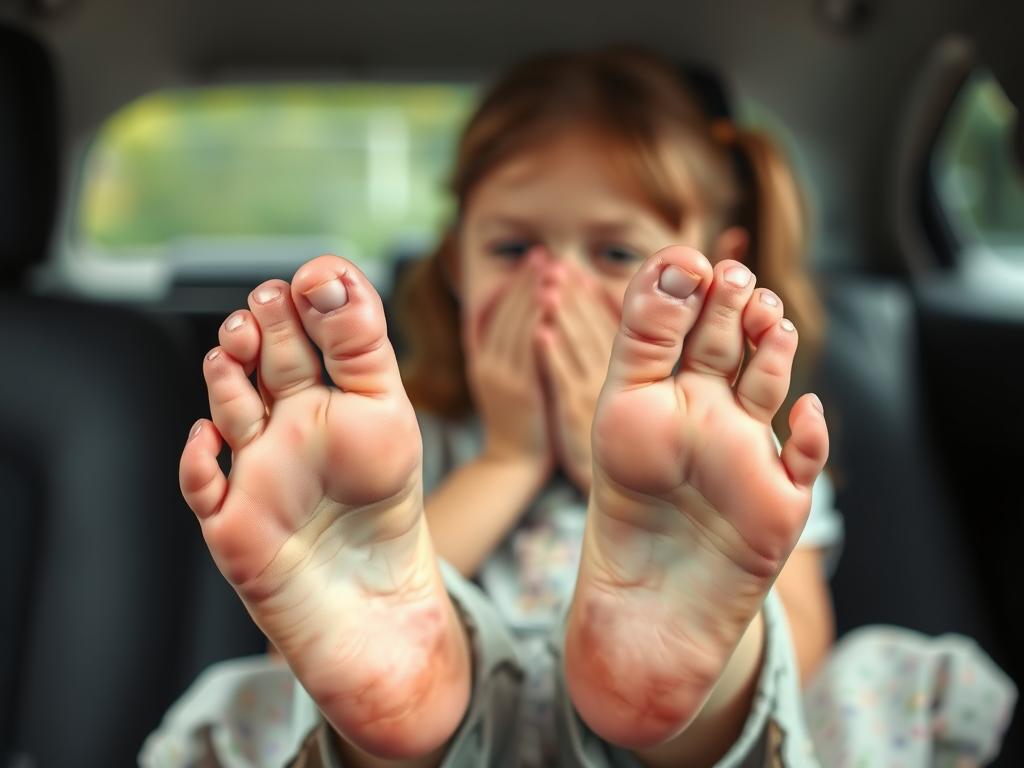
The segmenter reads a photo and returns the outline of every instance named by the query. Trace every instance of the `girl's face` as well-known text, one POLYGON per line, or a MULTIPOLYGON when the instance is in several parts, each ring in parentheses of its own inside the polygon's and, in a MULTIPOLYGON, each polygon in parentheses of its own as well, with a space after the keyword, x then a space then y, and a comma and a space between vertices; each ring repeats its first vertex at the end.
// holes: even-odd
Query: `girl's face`
POLYGON ((608 166, 600 141, 567 132, 560 138, 516 156, 495 169, 478 184, 467 202, 462 223, 457 281, 462 308, 463 332, 486 336, 485 324, 528 254, 542 272, 544 284, 558 286, 570 280, 582 286, 618 320, 624 293, 632 275, 648 255, 667 245, 677 243, 702 248, 708 235, 698 217, 687 217, 680 230, 674 230, 608 166))

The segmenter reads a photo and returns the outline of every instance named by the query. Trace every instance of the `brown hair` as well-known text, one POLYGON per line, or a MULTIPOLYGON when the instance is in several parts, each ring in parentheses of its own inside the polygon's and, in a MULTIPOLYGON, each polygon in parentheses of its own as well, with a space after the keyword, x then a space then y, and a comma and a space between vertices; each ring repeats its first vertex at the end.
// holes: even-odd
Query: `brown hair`
MULTIPOLYGON (((500 164, 568 127, 586 127, 607 141, 612 163, 641 190, 654 210, 672 227, 678 229, 686 216, 696 213, 709 222, 712 239, 731 225, 743 226, 751 236, 747 262, 760 284, 778 293, 802 336, 796 370, 803 372, 821 344, 824 316, 804 267, 805 233, 804 210, 796 179, 771 139, 706 114, 678 68, 653 55, 630 49, 612 49, 598 52, 555 55, 532 59, 511 70, 488 91, 461 136, 450 187, 461 213, 477 184, 500 164)), ((402 364, 404 383, 414 406, 447 417, 460 417, 472 409, 461 343, 458 306, 447 276, 458 255, 458 221, 445 233, 433 255, 416 265, 398 287, 398 318, 407 348, 402 364)), ((780 418, 780 434, 788 431, 780 418)))

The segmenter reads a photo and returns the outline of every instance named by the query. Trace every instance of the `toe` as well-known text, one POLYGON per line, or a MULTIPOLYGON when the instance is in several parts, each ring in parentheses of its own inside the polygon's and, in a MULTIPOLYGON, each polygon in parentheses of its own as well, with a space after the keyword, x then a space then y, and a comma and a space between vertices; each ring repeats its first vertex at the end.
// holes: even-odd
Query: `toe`
POLYGON ((742 316, 742 323, 743 331, 747 338, 755 347, 760 343, 762 336, 776 324, 783 316, 783 304, 776 294, 765 288, 758 288, 754 292, 743 311, 742 316))
POLYGON ((325 254, 300 267, 292 281, 292 297, 306 330, 323 352, 325 365, 332 380, 343 391, 372 395, 403 391, 396 360, 388 338, 383 306, 378 294, 363 273, 350 262, 337 256, 325 254))
POLYGON ((221 347, 213 349, 205 358, 203 368, 213 420, 219 432, 235 452, 239 450, 262 432, 266 413, 264 402, 246 375, 242 365, 221 347))
POLYGON ((683 340, 698 316, 712 276, 712 268, 707 259, 696 250, 681 246, 671 246, 657 252, 647 259, 630 282, 623 301, 622 321, 614 344, 608 378, 621 386, 649 383, 671 376, 683 350, 683 340))
POLYGON ((260 342, 258 371, 261 384, 272 399, 277 400, 296 393, 320 382, 320 365, 316 354, 308 340, 292 300, 289 285, 281 280, 269 280, 258 287, 249 295, 249 306, 259 326, 260 342))
POLYGON ((222 439, 214 424, 208 420, 202 418, 193 426, 181 457, 179 468, 179 482, 181 491, 188 505, 199 518, 205 518, 215 513, 220 507, 227 492, 227 480, 218 463, 217 458, 222 445, 222 439))
POLYGON ((806 394, 795 403, 790 413, 789 422, 791 430, 791 436, 784 446, 781 457, 795 486, 809 490, 822 470, 828 457, 829 445, 828 433, 820 401, 814 394, 806 394))
POLYGON ((723 377, 732 382, 742 360, 744 349, 743 331, 741 322, 742 314, 754 289, 755 277, 742 263, 731 260, 724 260, 715 266, 714 277, 698 321, 688 337, 682 363, 684 368, 723 377))
POLYGON ((789 320, 782 318, 773 323, 760 337, 755 351, 741 376, 736 389, 738 399, 749 414, 767 424, 771 422, 788 393, 794 356, 798 345, 797 331, 789 320))
POLYGON ((238 310, 227 317, 219 329, 218 336, 220 345, 236 360, 241 363, 247 375, 251 375, 258 361, 261 337, 258 323, 249 310, 238 310))

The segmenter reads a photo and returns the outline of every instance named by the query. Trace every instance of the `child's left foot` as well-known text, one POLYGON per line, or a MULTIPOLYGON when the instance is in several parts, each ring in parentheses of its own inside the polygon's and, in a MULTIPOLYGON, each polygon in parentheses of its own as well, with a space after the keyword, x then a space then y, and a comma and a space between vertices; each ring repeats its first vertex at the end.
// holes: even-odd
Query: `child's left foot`
POLYGON ((593 424, 594 474, 580 574, 567 628, 565 658, 567 685, 579 714, 599 736, 618 745, 637 749, 657 745, 679 734, 697 716, 799 537, 810 509, 811 487, 829 451, 827 431, 817 398, 807 394, 794 405, 789 420, 793 434, 779 455, 771 439, 770 423, 787 394, 797 336, 773 293, 754 289, 754 276, 738 262, 726 261, 714 267, 693 249, 671 246, 649 258, 631 281, 624 301, 622 322, 593 424), (757 348, 737 380, 748 339, 757 348))

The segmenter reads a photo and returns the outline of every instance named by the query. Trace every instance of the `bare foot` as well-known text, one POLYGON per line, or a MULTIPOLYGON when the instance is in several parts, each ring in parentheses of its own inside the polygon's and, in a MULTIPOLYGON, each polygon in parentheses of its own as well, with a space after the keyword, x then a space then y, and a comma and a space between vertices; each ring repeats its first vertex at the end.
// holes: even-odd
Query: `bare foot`
POLYGON ((790 411, 792 435, 779 456, 770 436, 770 422, 786 396, 797 335, 774 294, 754 288, 754 276, 738 262, 724 260, 715 267, 693 249, 671 246, 650 257, 632 280, 625 296, 622 321, 593 425, 594 475, 580 575, 567 628, 565 659, 568 688, 579 714, 601 738, 632 749, 650 748, 679 734, 697 716, 798 538, 809 513, 812 483, 824 465, 828 448, 827 430, 815 396, 803 396, 790 411), (747 340, 757 349, 737 380, 747 340))
POLYGON ((302 266, 289 284, 279 280, 265 282, 250 294, 250 309, 231 314, 220 330, 220 345, 207 355, 204 366, 213 421, 198 421, 182 454, 180 476, 182 492, 201 523, 203 534, 217 565, 338 733, 358 747, 380 757, 405 758, 426 754, 448 741, 464 714, 469 696, 470 675, 468 649, 459 621, 444 589, 423 516, 420 437, 415 416, 401 384, 379 297, 359 270, 343 259, 324 255, 302 266), (224 439, 232 450, 231 474, 225 478, 216 461, 224 439), (308 338, 323 350, 327 369, 337 389, 321 383, 321 363, 308 338), (247 379, 257 369, 259 392, 247 379))

